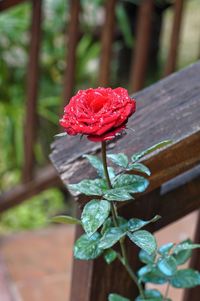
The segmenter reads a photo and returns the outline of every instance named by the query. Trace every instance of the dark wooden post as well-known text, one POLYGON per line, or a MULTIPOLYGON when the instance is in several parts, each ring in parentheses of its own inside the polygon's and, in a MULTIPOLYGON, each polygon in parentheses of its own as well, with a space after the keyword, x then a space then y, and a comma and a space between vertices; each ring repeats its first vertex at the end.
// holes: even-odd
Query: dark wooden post
POLYGON ((133 52, 131 72, 130 77, 129 88, 130 92, 135 92, 141 89, 144 85, 145 78, 148 61, 148 57, 150 44, 152 24, 152 20, 154 8, 154 0, 143 0, 139 8, 137 25, 136 40, 136 47, 133 47, 133 52))
POLYGON ((170 41, 170 45, 167 60, 165 69, 164 74, 166 76, 170 74, 175 71, 177 61, 178 49, 180 37, 180 33, 182 21, 184 5, 185 0, 175 0, 174 15, 172 31, 170 41))
POLYGON ((34 156, 34 146, 36 137, 37 127, 37 100, 38 96, 39 74, 39 58, 41 35, 42 8, 42 0, 32 0, 32 12, 31 35, 29 58, 28 70, 27 79, 27 98, 25 116, 24 137, 24 157, 25 159, 23 173, 23 178, 25 182, 29 181, 33 178, 34 156))
POLYGON ((110 68, 112 53, 112 46, 114 29, 115 21, 115 12, 116 0, 110 0, 105 2, 105 21, 102 30, 101 46, 102 45, 100 62, 99 73, 99 83, 101 86, 105 86, 109 84, 109 80, 110 68))
POLYGON ((66 105, 69 101, 72 95, 74 86, 75 84, 75 78, 76 56, 76 49, 78 41, 79 27, 80 2, 80 0, 71 0, 70 3, 70 16, 69 29, 67 37, 67 51, 66 64, 67 62, 64 78, 64 82, 63 99, 62 108, 63 110, 63 105, 66 105))

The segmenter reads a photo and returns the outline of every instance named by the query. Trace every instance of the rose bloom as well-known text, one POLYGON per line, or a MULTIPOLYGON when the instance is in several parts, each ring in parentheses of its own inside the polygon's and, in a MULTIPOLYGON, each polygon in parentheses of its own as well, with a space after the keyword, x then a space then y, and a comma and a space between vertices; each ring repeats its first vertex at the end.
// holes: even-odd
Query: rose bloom
POLYGON ((87 135, 89 140, 96 142, 110 140, 114 138, 118 133, 125 129, 129 117, 135 112, 136 106, 135 100, 130 98, 126 89, 120 87, 115 89, 101 87, 94 89, 80 90, 76 95, 72 97, 68 105, 65 106, 64 110, 64 114, 59 124, 66 129, 64 130, 70 135, 75 135, 79 134, 83 135, 87 135))

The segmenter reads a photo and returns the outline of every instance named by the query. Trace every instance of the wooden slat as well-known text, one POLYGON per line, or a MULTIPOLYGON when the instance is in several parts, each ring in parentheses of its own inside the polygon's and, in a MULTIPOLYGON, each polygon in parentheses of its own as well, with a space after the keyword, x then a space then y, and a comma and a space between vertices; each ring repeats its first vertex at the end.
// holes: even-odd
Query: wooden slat
POLYGON ((133 49, 133 54, 131 71, 130 78, 129 88, 131 92, 139 91, 144 85, 146 75, 148 60, 149 50, 151 38, 152 25, 152 21, 154 9, 154 0, 143 0, 139 8, 137 24, 136 41, 136 45, 133 49))
MULTIPOLYGON (((183 301, 199 301, 200 292, 200 288, 198 285, 197 287, 190 289, 185 290, 183 301)), ((200 260, 199 251, 198 249, 193 251, 193 255, 191 259, 190 266, 190 267, 195 269, 199 271, 200 269, 200 260)), ((194 240, 193 240, 194 242, 199 244, 200 242, 200 211, 198 215, 198 220, 197 222, 194 240)), ((199 197, 200 199, 200 196, 199 197)))
POLYGON ((33 178, 34 156, 34 145, 36 137, 37 127, 38 129, 37 120, 37 100, 38 96, 39 76, 39 56, 40 48, 41 32, 42 10, 42 0, 33 0, 32 2, 33 6, 32 11, 31 35, 29 55, 29 59, 27 79, 27 98, 25 116, 25 120, 24 137, 25 135, 24 144, 24 158, 25 160, 23 172, 23 180, 26 182, 33 178))
POLYGON ((102 47, 101 52, 100 66, 99 71, 100 71, 99 76, 99 84, 102 86, 107 86, 109 83, 109 79, 110 69, 112 54, 112 46, 114 30, 115 22, 115 12, 116 0, 110 0, 105 2, 105 20, 104 24, 102 28, 102 39, 101 43, 102 47))
POLYGON ((172 29, 170 41, 169 45, 170 45, 165 69, 164 74, 166 76, 170 74, 175 71, 176 67, 178 52, 180 37, 180 33, 183 15, 184 8, 184 4, 185 0, 175 0, 174 12, 174 16, 172 29))
POLYGON ((64 104, 65 106, 69 101, 72 95, 74 86, 75 86, 75 78, 76 56, 76 49, 78 40, 79 30, 79 24, 80 4, 80 0, 71 0, 70 3, 70 16, 69 29, 67 35, 67 56, 66 61, 67 63, 64 78, 63 102, 62 109, 64 104))
POLYGON ((53 187, 62 186, 61 183, 60 179, 58 178, 58 174, 52 166, 46 166, 48 167, 44 168, 37 173, 34 179, 24 184, 20 184, 16 187, 9 191, 5 192, 0 195, 0 213, 19 204, 28 199, 48 188, 53 187))
MULTIPOLYGON (((128 131, 128 136, 121 139, 116 143, 112 143, 112 152, 124 152, 129 155, 146 148, 160 141, 167 139, 172 139, 172 144, 165 150, 151 156, 146 160, 146 164, 152 169, 151 184, 150 189, 154 189, 166 181, 191 168, 200 162, 200 130, 199 126, 200 114, 200 102, 199 98, 200 92, 199 80, 200 68, 200 62, 192 66, 165 79, 135 95, 137 102, 137 111, 128 123, 128 127, 133 128, 135 131, 128 131)), ((80 142, 80 137, 73 137, 67 136, 54 143, 51 158, 65 184, 78 182, 85 177, 85 170, 88 170, 87 177, 95 177, 95 173, 89 166, 86 160, 81 158, 83 153, 98 152, 100 148, 100 143, 92 143, 83 138, 80 142)))
POLYGON ((0 3, 0 12, 9 8, 13 7, 18 4, 20 4, 26 1, 27 0, 1 0, 0 3))

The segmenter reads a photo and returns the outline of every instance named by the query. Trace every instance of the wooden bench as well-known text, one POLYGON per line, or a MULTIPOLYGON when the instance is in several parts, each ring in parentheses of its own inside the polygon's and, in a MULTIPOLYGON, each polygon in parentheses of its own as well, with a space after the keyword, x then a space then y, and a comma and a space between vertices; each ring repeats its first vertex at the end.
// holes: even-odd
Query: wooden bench
MULTIPOLYGON (((134 131, 129 130, 127 137, 111 143, 109 147, 112 152, 125 152, 128 156, 163 140, 172 139, 173 143, 163 150, 154 153, 145 159, 144 163, 151 169, 150 186, 146 193, 137 197, 135 201, 123 205, 120 209, 121 213, 128 218, 133 216, 148 219, 159 213, 163 218, 148 228, 154 232, 186 215, 200 207, 200 169, 198 165, 200 161, 200 62, 184 70, 174 74, 145 89, 134 95, 137 101, 137 112, 133 115, 128 124, 134 131)), ((117 261, 110 265, 105 264, 104 259, 100 258, 94 261, 82 261, 74 260, 72 288, 70 301, 106 301, 109 292, 115 292, 127 296, 127 292, 132 298, 138 294, 137 290, 133 285, 126 272, 117 261)), ((80 140, 80 137, 72 137, 66 136, 55 141, 52 146, 52 153, 50 157, 60 176, 66 185, 70 183, 76 183, 86 177, 90 178, 95 176, 94 171, 81 155, 92 153, 98 154, 100 150, 100 144, 90 142, 86 139, 80 140)), ((136 269, 140 264, 137 258, 137 248, 128 245, 128 252, 132 266, 136 269)), ((199 301, 200 287, 186 291, 185 300, 199 301)), ((83 195, 75 198, 80 206, 87 200, 83 195)), ((191 265, 197 264, 196 268, 200 268, 199 257, 195 255, 191 265)), ((80 236, 81 230, 78 226, 76 236, 80 236)), ((200 240, 197 228, 196 238, 200 240)))

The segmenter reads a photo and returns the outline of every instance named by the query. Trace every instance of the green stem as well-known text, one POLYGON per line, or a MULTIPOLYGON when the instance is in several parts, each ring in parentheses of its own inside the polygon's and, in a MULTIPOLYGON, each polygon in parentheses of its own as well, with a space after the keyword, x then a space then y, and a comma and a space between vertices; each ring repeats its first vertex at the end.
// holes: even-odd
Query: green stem
POLYGON ((164 300, 165 301, 166 301, 168 296, 170 287, 170 283, 168 282, 165 293, 164 300))
MULTIPOLYGON (((137 277, 131 268, 128 260, 126 249, 123 238, 121 239, 120 240, 120 244, 121 252, 122 256, 119 255, 118 257, 123 265, 126 269, 131 278, 135 283, 137 286, 139 291, 142 298, 145 299, 145 298, 142 285, 139 283, 137 277)), ((107 166, 106 149, 106 142, 102 142, 102 159, 104 171, 105 176, 107 183, 109 189, 112 189, 112 185, 110 179, 107 166)), ((118 224, 117 216, 118 217, 117 209, 114 202, 111 202, 111 209, 114 226, 116 227, 120 226, 118 224)))

